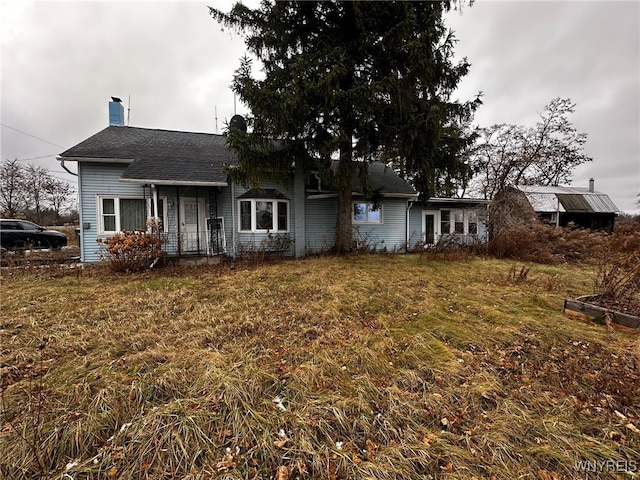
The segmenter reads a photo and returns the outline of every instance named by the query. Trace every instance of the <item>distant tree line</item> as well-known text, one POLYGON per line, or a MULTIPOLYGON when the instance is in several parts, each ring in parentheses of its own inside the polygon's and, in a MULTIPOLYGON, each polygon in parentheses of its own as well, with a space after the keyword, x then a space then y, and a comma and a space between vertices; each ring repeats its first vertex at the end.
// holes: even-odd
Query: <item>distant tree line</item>
POLYGON ((42 225, 68 223, 76 221, 78 217, 75 190, 72 185, 63 180, 55 178, 45 168, 29 164, 23 165, 15 158, 14 160, 5 160, 0 167, 0 215, 4 218, 23 218, 42 225))

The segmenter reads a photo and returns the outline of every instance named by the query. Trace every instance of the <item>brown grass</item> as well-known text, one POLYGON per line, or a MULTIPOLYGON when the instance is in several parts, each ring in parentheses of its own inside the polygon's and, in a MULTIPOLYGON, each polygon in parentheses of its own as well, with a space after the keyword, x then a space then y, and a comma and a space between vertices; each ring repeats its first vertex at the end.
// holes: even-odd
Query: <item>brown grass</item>
MULTIPOLYGON (((414 478, 489 479, 586 478, 573 467, 578 460, 640 460, 640 374, 637 333, 620 332, 611 337, 603 326, 579 323, 561 316, 563 298, 581 294, 591 287, 594 269, 517 264, 498 260, 428 261, 420 255, 366 256, 276 262, 268 265, 171 270, 133 276, 111 276, 102 269, 43 277, 26 274, 3 278, 0 329, 0 382, 2 389, 0 444, 0 475, 4 478, 108 479, 159 478, 414 478)), ((611 472, 603 472, 601 478, 618 478, 611 472)))

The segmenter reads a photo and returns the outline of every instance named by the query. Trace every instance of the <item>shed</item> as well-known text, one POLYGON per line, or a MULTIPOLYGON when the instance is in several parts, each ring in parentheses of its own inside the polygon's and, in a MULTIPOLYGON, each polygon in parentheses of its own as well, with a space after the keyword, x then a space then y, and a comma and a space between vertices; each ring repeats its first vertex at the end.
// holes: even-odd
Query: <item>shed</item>
POLYGON ((567 226, 572 224, 580 228, 595 230, 609 231, 613 230, 615 218, 620 211, 606 193, 595 191, 592 179, 588 187, 522 185, 513 188, 523 195, 541 220, 560 226, 567 226))

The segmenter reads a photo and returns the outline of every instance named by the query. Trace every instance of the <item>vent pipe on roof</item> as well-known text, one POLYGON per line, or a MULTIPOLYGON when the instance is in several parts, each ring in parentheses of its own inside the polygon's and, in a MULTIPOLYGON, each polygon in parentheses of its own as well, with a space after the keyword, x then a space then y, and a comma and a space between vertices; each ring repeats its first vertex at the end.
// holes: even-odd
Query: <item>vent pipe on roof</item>
POLYGON ((110 97, 113 99, 109 103, 109 126, 124 126, 124 108, 122 104, 122 100, 117 97, 110 97))
POLYGON ((594 178, 590 178, 589 183, 589 192, 592 193, 595 191, 594 188, 594 183, 595 185, 594 178))

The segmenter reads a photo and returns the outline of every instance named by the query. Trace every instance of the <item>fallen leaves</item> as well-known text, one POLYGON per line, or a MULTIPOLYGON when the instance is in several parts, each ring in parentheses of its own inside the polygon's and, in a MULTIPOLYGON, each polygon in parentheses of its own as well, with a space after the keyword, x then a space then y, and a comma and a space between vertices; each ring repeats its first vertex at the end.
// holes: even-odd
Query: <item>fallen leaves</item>
POLYGON ((118 473, 118 469, 116 466, 112 466, 107 472, 107 476, 109 480, 112 480, 116 478, 118 473))
POLYGON ((233 456, 229 454, 228 454, 220 461, 216 463, 216 470, 221 473, 226 472, 231 469, 236 467, 236 463, 233 456))
POLYGON ((290 471, 289 467, 283 465, 278 467, 277 468, 276 473, 275 480, 288 480, 290 475, 290 471))
POLYGON ((560 476, 554 472, 545 470, 539 470, 538 475, 539 473, 539 479, 542 480, 561 480, 560 476))

